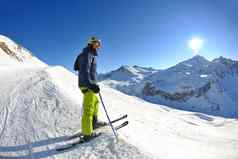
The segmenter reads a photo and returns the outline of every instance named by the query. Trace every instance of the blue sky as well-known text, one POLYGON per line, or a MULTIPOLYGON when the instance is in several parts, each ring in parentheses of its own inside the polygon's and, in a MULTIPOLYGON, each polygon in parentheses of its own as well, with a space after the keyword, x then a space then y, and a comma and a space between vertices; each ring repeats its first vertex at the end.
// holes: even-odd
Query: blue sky
POLYGON ((99 36, 102 40, 102 47, 99 52, 98 69, 99 72, 106 72, 125 64, 132 65, 137 65, 161 69, 169 67, 193 56, 191 51, 188 47, 188 41, 194 37, 200 37, 205 40, 203 48, 199 54, 211 60, 219 56, 223 56, 237 60, 238 56, 237 41, 238 43, 238 2, 235 0, 223 1, 225 0, 119 0, 115 1, 107 0, 62 0, 58 1, 54 0, 46 1, 48 0, 35 1, 31 0, 1 0, 0 19, 0 34, 8 36, 33 52, 38 57, 45 62, 51 65, 62 65, 72 70, 73 63, 76 56, 86 44, 87 39, 91 36, 99 36))

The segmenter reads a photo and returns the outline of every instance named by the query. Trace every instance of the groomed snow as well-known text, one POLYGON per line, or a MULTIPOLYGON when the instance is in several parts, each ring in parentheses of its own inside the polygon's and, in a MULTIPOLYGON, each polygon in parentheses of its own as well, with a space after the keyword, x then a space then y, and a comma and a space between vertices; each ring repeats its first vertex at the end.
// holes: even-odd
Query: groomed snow
MULTIPOLYGON (((2 67, 0 70, 4 75, 1 73, 0 80, 3 91, 0 92, 1 98, 1 104, 0 108, 1 112, 0 129, 0 157, 5 158, 65 158, 69 159, 74 158, 142 158, 181 159, 187 158, 192 159, 236 159, 238 146, 238 121, 235 119, 229 119, 202 114, 176 110, 167 107, 149 103, 133 96, 129 96, 101 84, 103 98, 111 118, 115 118, 126 113, 128 114, 129 125, 123 129, 119 131, 120 136, 120 140, 118 144, 114 144, 113 137, 110 129, 104 129, 105 134, 101 137, 87 144, 82 145, 63 153, 56 153, 53 148, 69 143, 63 141, 63 136, 71 134, 80 129, 82 95, 77 87, 77 77, 73 74, 62 67, 36 68, 12 68, 10 72, 2 67)), ((101 119, 106 121, 106 117, 101 109, 101 119)))

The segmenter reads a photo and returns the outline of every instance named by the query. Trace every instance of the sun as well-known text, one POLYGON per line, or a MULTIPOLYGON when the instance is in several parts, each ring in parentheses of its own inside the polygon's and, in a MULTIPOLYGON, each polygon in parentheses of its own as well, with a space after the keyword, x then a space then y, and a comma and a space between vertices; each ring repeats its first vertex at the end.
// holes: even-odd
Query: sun
POLYGON ((200 54, 199 53, 199 52, 201 49, 203 45, 203 43, 204 41, 200 38, 195 37, 197 38, 192 38, 189 42, 189 46, 192 50, 194 55, 200 54))

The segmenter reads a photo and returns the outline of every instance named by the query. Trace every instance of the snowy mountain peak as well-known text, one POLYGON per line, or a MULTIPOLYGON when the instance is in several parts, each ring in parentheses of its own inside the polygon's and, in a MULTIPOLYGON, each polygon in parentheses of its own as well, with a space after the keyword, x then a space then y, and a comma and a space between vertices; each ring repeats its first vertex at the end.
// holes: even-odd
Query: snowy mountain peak
POLYGON ((104 74, 100 74, 98 77, 99 82, 100 81, 108 79, 112 80, 123 81, 135 81, 140 80, 149 75, 159 70, 157 70, 150 68, 142 67, 134 65, 135 66, 123 65, 121 67, 117 69, 110 72, 104 74))
POLYGON ((203 60, 208 61, 206 58, 200 55, 196 55, 192 57, 192 59, 203 60))
POLYGON ((13 43, 13 41, 7 37, 3 35, 0 35, 0 41, 9 43, 13 43))
POLYGON ((24 48, 20 46, 21 45, 15 43, 15 42, 8 38, 2 35, 0 35, 0 47, 2 50, 3 51, 11 57, 16 59, 16 60, 20 62, 24 60, 24 59, 31 58, 32 56, 32 54, 27 50, 23 50, 24 48), (21 53, 18 53, 19 52, 21 53))
POLYGON ((148 72, 153 71, 158 71, 158 70, 151 67, 144 67, 136 65, 134 65, 133 68, 135 68, 135 69, 147 72, 150 71, 148 72))
POLYGON ((150 67, 148 68, 135 65, 133 66, 125 65, 123 65, 117 70, 116 71, 130 72, 129 73, 136 75, 139 73, 139 74, 142 73, 146 73, 150 72, 157 71, 157 70, 150 67))
POLYGON ((103 79, 103 83, 108 85, 130 95, 134 95, 154 103, 167 105, 186 110, 190 110, 204 112, 211 114, 217 114, 231 117, 238 116, 237 100, 236 95, 238 92, 236 85, 238 78, 238 62, 222 57, 220 57, 212 61, 208 60, 202 56, 197 55, 170 68, 163 70, 152 71, 148 74, 140 70, 149 70, 138 66, 123 66, 119 69, 108 74, 109 76, 103 79))
POLYGON ((6 36, 0 35, 0 65, 25 64, 33 64, 39 66, 46 66, 46 64, 45 64, 34 56, 33 55, 30 51, 18 44, 6 36))
POLYGON ((199 55, 197 55, 187 60, 180 63, 181 64, 192 67, 193 66, 202 66, 207 65, 211 62, 204 57, 199 55))
POLYGON ((137 72, 135 68, 134 70, 134 67, 127 65, 123 65, 117 70, 119 71, 132 73, 133 74, 137 72))
POLYGON ((231 60, 231 59, 223 57, 224 56, 220 56, 220 57, 213 60, 212 62, 214 63, 218 63, 226 65, 230 65, 238 63, 238 61, 231 60))

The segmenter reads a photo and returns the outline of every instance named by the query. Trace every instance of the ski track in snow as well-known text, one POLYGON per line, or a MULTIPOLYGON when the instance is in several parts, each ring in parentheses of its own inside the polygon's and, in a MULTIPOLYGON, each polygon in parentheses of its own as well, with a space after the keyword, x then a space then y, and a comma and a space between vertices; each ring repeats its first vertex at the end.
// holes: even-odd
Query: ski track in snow
MULTIPOLYGON (((52 138, 48 137, 48 139, 42 140, 38 140, 42 137, 38 136, 42 133, 37 127, 35 123, 42 124, 46 127, 48 127, 44 121, 40 121, 34 120, 35 111, 40 111, 37 109, 41 109, 42 105, 39 100, 39 96, 45 95, 47 98, 51 98, 49 102, 55 100, 53 105, 56 107, 53 111, 56 111, 57 107, 66 106, 70 104, 66 101, 60 98, 61 93, 57 90, 57 86, 53 83, 52 83, 51 79, 47 73, 46 68, 41 70, 36 70, 31 73, 23 78, 16 79, 16 85, 8 89, 9 95, 3 103, 2 108, 4 111, 3 117, 4 121, 0 128, 1 128, 1 135, 2 143, 0 140, 0 145, 6 145, 4 146, 0 146, 0 158, 8 158, 12 159, 31 158, 56 158, 58 154, 62 154, 67 156, 66 158, 74 158, 71 152, 69 157, 66 152, 56 152, 54 147, 59 143, 65 143, 66 136, 52 138), (38 91, 35 90, 40 88, 44 88, 42 90, 38 91), (7 146, 9 144, 18 146, 7 146), (16 130, 9 130, 13 128, 16 130), (8 108, 12 108, 9 111, 8 108), (7 141, 13 141, 8 143, 7 141)), ((108 154, 106 154, 110 156, 107 158, 138 158, 135 154, 137 153, 140 157, 139 158, 151 158, 151 157, 145 155, 131 145, 125 143, 121 144, 124 146, 117 146, 124 152, 120 155, 120 150, 118 151, 113 148, 114 144, 110 143, 113 137, 111 136, 105 136, 103 142, 108 144, 102 145, 101 141, 97 144, 92 143, 86 146, 88 150, 89 149, 97 147, 102 148, 94 153, 90 153, 84 150, 85 146, 81 147, 77 147, 70 151, 76 151, 76 155, 81 148, 80 156, 83 158, 94 158, 102 155, 103 150, 109 150, 108 154), (128 151, 128 149, 132 149, 133 151, 128 151), (126 156, 122 157, 124 153, 126 156), (135 151, 136 153, 132 153, 135 151), (84 151, 86 152, 82 153, 84 151)), ((52 136, 58 136, 62 135, 62 131, 57 132, 57 126, 58 128, 60 123, 54 122, 51 127, 55 128, 56 134, 52 136)), ((74 129, 66 128, 69 129, 66 134, 69 134, 76 130, 74 126, 74 129)), ((49 131, 45 133, 46 137, 51 135, 49 131)), ((59 110, 57 111, 69 111, 67 110, 59 110)), ((46 120, 51 118, 46 116, 46 120)), ((25 69, 24 72, 28 72, 25 69)), ((73 113, 75 114, 75 110, 73 113)))
MULTIPOLYGON (((89 143, 77 146, 72 149, 61 152, 54 151, 58 146, 67 145, 72 141, 66 141, 67 135, 71 134, 80 128, 80 112, 82 100, 82 96, 77 87, 77 77, 68 72, 61 67, 49 67, 38 69, 19 69, 8 74, 4 77, 0 76, 0 80, 3 84, 4 92, 0 92, 2 96, 0 110, 1 119, 0 122, 0 158, 13 159, 34 159, 49 158, 60 159, 65 158, 69 159, 88 158, 141 158, 182 159, 186 158, 195 159, 205 158, 210 159, 237 159, 238 141, 238 133, 237 120, 211 116, 200 113, 187 112, 149 103, 136 97, 129 96, 117 91, 102 85, 102 93, 107 108, 111 118, 117 117, 128 113, 129 126, 119 131, 120 137, 119 143, 115 144, 110 129, 106 128, 103 136, 89 143), (13 79, 8 86, 4 81, 13 79), (198 150, 201 153, 197 154, 198 150)), ((106 121, 105 115, 99 116, 106 121)))
POLYGON ((4 131, 6 127, 7 119, 8 118, 8 112, 10 111, 8 110, 7 106, 3 107, 4 110, 0 112, 3 112, 4 114, 0 116, 3 116, 3 121, 4 121, 3 126, 1 126, 2 127, 2 129, 0 134, 0 140, 3 135, 4 131), (4 111, 5 110, 5 111, 4 111))

